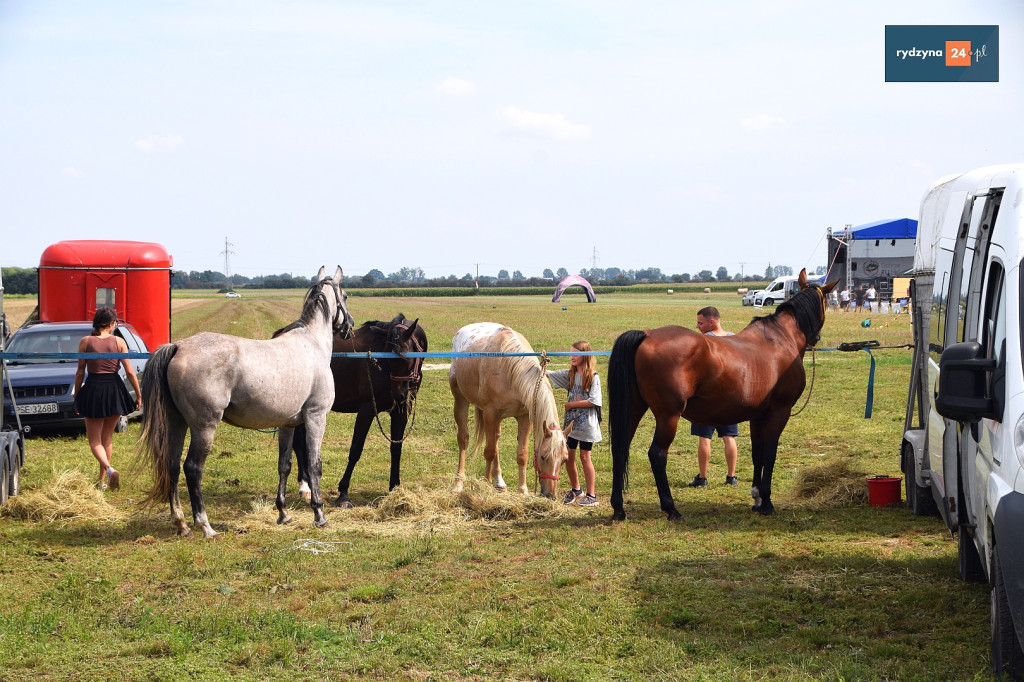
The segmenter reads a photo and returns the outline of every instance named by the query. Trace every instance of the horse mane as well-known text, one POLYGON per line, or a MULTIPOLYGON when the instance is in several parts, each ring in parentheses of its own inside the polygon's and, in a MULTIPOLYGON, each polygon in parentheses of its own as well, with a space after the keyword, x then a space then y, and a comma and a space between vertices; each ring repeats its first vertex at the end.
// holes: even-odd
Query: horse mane
MULTIPOLYGON (((528 408, 531 420, 534 425, 535 441, 539 443, 544 435, 536 423, 538 415, 554 415, 557 424, 557 407, 549 381, 542 379, 534 397, 538 376, 542 371, 539 360, 534 356, 502 356, 498 360, 509 381, 515 394, 528 408)), ((514 331, 510 330, 501 344, 500 353, 513 353, 532 352, 532 348, 523 344, 514 331)))
POLYGON ((305 295, 303 306, 299 319, 282 328, 275 331, 271 338, 276 338, 281 335, 296 329, 308 326, 313 320, 318 312, 322 313, 325 319, 329 319, 330 315, 329 302, 326 295, 321 289, 321 285, 330 278, 325 278, 312 285, 305 295))
POLYGON ((801 291, 788 300, 778 305, 775 313, 767 316, 753 318, 751 324, 758 323, 762 324, 777 323, 778 315, 788 310, 793 314, 798 327, 805 337, 806 345, 811 346, 816 345, 820 337, 820 331, 824 321, 822 315, 820 299, 814 290, 821 287, 810 283, 807 288, 801 291))
POLYGON ((408 321, 403 313, 398 313, 391 321, 374 320, 369 320, 363 323, 362 328, 372 331, 389 332, 397 325, 408 321))

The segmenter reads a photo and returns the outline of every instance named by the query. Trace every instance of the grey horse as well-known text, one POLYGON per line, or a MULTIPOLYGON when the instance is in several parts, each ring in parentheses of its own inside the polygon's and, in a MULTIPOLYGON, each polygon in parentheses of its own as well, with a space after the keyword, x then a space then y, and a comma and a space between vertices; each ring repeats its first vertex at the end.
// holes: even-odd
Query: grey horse
POLYGON ((217 536, 207 519, 201 491, 202 472, 218 425, 221 421, 246 429, 279 428, 279 457, 278 524, 291 521, 284 507, 285 484, 291 464, 290 447, 295 426, 305 424, 309 458, 311 501, 315 526, 326 526, 320 490, 321 459, 320 447, 335 389, 330 367, 334 334, 350 335, 354 325, 345 303, 347 296, 340 286, 343 274, 339 265, 333 277, 327 277, 322 266, 314 284, 306 294, 301 316, 272 340, 256 340, 205 332, 160 347, 151 357, 142 378, 143 412, 140 458, 152 470, 153 484, 145 502, 168 500, 178 535, 190 536, 178 495, 178 481, 186 431, 192 432, 184 469, 194 520, 208 539, 217 536))

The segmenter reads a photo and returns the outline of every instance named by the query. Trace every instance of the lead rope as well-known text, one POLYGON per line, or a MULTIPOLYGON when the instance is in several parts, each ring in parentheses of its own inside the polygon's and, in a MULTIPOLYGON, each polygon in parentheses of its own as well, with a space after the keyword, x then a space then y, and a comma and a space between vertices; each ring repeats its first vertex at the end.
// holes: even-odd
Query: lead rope
POLYGON ((809 402, 811 395, 813 391, 816 365, 815 356, 815 348, 812 346, 812 378, 810 387, 807 392, 807 397, 800 409, 795 412, 791 412, 791 417, 799 415, 806 407, 809 402))
MULTIPOLYGON (((809 402, 813 390, 816 371, 816 362, 815 347, 811 346, 812 356, 812 378, 810 387, 807 392, 807 397, 800 409, 795 412, 791 412, 790 417, 799 415, 806 407, 809 402)), ((815 288, 821 299, 821 318, 823 327, 827 306, 825 295, 819 287, 815 288)))
MULTIPOLYGON (((411 416, 405 430, 400 440, 393 440, 385 433, 379 418, 379 413, 375 399, 375 392, 373 388, 373 378, 370 369, 371 362, 378 371, 380 371, 380 367, 376 360, 372 355, 372 351, 368 350, 366 355, 367 361, 366 366, 371 398, 375 421, 382 436, 390 444, 402 444, 407 437, 411 434, 415 426, 416 412, 416 399, 406 396, 406 402, 408 406, 411 402, 411 407, 407 407, 407 413, 411 416)), ((389 414, 398 406, 396 402, 392 409, 388 410, 389 414)), ((355 352, 355 345, 353 340, 353 352, 355 352)))
MULTIPOLYGON (((542 382, 546 377, 546 366, 549 361, 545 351, 541 351, 539 358, 540 362, 540 371, 534 388, 533 403, 533 414, 536 415, 537 411, 537 400, 539 396, 539 390, 542 382)), ((534 486, 535 490, 539 490, 539 472, 536 453, 535 451, 533 460, 535 476, 534 486)))

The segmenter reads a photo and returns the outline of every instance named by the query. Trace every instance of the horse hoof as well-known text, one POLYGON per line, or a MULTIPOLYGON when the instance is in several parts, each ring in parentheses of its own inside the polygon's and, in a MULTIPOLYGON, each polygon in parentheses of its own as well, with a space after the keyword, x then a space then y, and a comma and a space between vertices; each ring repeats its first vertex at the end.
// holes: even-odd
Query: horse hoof
POLYGON ((179 527, 176 531, 176 535, 180 537, 189 537, 192 535, 192 531, 187 527, 179 527))
POLYGON ((678 511, 674 510, 667 513, 667 517, 668 521, 675 522, 680 522, 684 519, 678 511))
POLYGON ((278 525, 283 525, 292 523, 292 518, 286 514, 282 514, 277 521, 278 525))
POLYGON ((314 521, 314 527, 319 528, 326 528, 328 524, 327 520, 325 519, 321 521, 314 521))
POLYGON ((753 509, 758 512, 764 516, 775 515, 775 510, 774 506, 770 503, 766 504, 763 504, 753 509))
POLYGON ((207 531, 204 530, 204 535, 205 539, 215 539, 220 535, 215 531, 211 530, 207 531))
POLYGON ((354 508, 354 506, 348 498, 344 498, 339 496, 332 505, 337 508, 350 509, 354 508))
POLYGON ((624 510, 617 510, 613 512, 611 519, 612 522, 620 522, 626 520, 626 515, 624 510))

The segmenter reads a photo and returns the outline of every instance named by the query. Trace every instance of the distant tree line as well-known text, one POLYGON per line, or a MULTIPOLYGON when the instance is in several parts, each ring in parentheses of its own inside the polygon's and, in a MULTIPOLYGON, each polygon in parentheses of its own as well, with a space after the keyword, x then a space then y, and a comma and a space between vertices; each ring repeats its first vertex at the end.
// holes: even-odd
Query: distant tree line
POLYGON ((4 292, 10 294, 38 294, 38 278, 36 268, 3 267, 0 270, 4 292))
MULTIPOLYGON (((343 285, 348 288, 406 288, 415 287, 488 286, 514 287, 543 286, 559 281, 571 273, 565 268, 544 268, 542 277, 527 277, 519 270, 499 269, 497 276, 481 275, 477 278, 468 272, 460 277, 453 274, 446 277, 427 278, 421 267, 404 267, 387 275, 377 268, 362 275, 345 276, 343 285)), ((761 274, 729 273, 726 267, 719 267, 716 272, 702 270, 695 274, 685 273, 666 275, 658 268, 633 269, 607 268, 581 269, 578 274, 595 285, 608 286, 626 286, 637 283, 738 282, 771 280, 778 276, 794 274, 791 266, 770 266, 761 274)), ((249 277, 235 273, 229 278, 219 271, 192 271, 176 270, 172 272, 171 287, 178 289, 230 289, 235 287, 276 289, 307 288, 312 284, 312 277, 297 277, 287 273, 249 277)), ((3 267, 2 272, 4 291, 10 294, 38 294, 38 276, 35 268, 3 267)), ((824 266, 818 266, 814 273, 819 275, 825 272, 824 266)))

